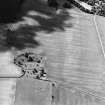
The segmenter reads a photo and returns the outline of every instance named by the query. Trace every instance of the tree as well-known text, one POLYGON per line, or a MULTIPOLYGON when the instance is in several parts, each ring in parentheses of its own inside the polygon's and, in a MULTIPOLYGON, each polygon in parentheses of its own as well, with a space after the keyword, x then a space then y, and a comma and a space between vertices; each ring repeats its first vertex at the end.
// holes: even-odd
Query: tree
POLYGON ((58 9, 59 4, 58 3, 56 0, 48 0, 48 4, 50 7, 54 7, 54 8, 58 9))
POLYGON ((0 22, 6 23, 9 22, 13 22, 17 17, 18 12, 19 13, 21 9, 21 5, 23 4, 24 0, 0 0, 0 22))

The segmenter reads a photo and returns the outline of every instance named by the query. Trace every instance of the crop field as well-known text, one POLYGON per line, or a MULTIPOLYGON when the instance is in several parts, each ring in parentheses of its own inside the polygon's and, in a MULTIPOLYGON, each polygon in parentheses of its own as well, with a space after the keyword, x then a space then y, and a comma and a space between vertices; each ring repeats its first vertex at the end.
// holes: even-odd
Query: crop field
MULTIPOLYGON (((39 38, 38 38, 42 44, 43 46, 41 47, 47 57, 46 65, 45 65, 47 72, 48 79, 58 82, 57 87, 56 85, 52 91, 51 87, 53 86, 49 85, 49 91, 46 91, 46 94, 49 94, 48 104, 50 100, 52 102, 49 104, 64 105, 104 105, 105 102, 104 102, 103 98, 105 97, 104 88, 105 88, 104 83, 104 58, 102 50, 95 26, 93 20, 93 16, 88 14, 83 13, 76 9, 73 9, 69 11, 70 16, 65 22, 64 30, 62 31, 58 29, 57 29, 52 33, 51 34, 41 31, 43 32, 38 32, 39 38), (51 99, 52 95, 54 95, 54 99, 51 99)), ((21 98, 21 91, 27 94, 28 94, 28 90, 31 92, 33 91, 28 89, 31 88, 27 86, 26 87, 23 85, 27 83, 30 84, 29 80, 24 81, 22 87, 20 84, 22 84, 22 80, 20 79, 17 83, 17 89, 16 102, 20 104, 18 105, 23 105, 19 102, 26 103, 25 102, 29 103, 24 99, 28 97, 29 102, 30 105, 34 105, 35 104, 30 101, 31 100, 28 96, 24 97, 23 99, 19 98, 19 94, 21 98), (23 89, 24 87, 27 89, 25 90, 23 89)), ((100 17, 97 16, 96 19, 98 25, 103 23, 99 23, 101 22, 100 17)), ((39 105, 42 104, 38 101, 35 103, 39 105)), ((36 94, 32 95, 36 100, 36 94)), ((99 25, 99 29, 103 29, 104 25, 101 28, 99 25)), ((33 87, 34 80, 30 80, 32 81, 32 85, 33 87)), ((40 83, 36 85, 40 87, 40 83)), ((102 34, 101 38, 105 36, 102 34)), ((41 96, 38 98, 41 99, 41 96)))
MULTIPOLYGON (((94 15, 84 13, 76 8, 73 8, 66 11, 61 11, 61 13, 55 14, 55 11, 53 9, 46 13, 48 7, 44 12, 44 5, 41 10, 32 11, 23 19, 27 19, 21 24, 15 26, 19 26, 26 27, 21 29, 17 31, 17 36, 14 37, 15 34, 13 33, 8 34, 9 38, 7 36, 8 48, 14 47, 16 49, 33 46, 35 50, 42 49, 42 55, 46 56, 46 60, 45 67, 47 74, 48 79, 55 82, 55 86, 52 86, 52 83, 50 82, 43 81, 25 77, 19 78, 16 81, 12 82, 11 86, 16 83, 15 90, 15 94, 14 105, 105 105, 105 73, 105 61, 103 51, 105 48, 105 43, 104 41, 105 37, 104 33, 105 23, 104 17, 96 16, 95 20, 97 24, 98 30, 97 29, 93 19, 94 19, 94 15), (102 40, 103 50, 100 43, 99 36, 98 38, 99 33, 102 40), (30 33, 30 29, 34 34, 30 33), (38 40, 39 44, 36 44, 38 40), (40 12, 43 11, 44 13, 40 12)), ((2 88, 6 87, 9 83, 7 81, 0 79, 0 85, 5 82, 2 88)), ((6 52, 1 53, 2 59, 0 59, 6 63, 7 59, 5 56, 3 60, 3 53, 6 57, 6 52)), ((3 90, 8 92, 8 88, 3 90)), ((5 42, 2 47, 5 48, 5 42)), ((5 91, 3 97, 6 94, 5 91)), ((6 66, 8 66, 8 62, 7 64, 6 66)), ((0 104, 1 105, 5 104, 0 104)))

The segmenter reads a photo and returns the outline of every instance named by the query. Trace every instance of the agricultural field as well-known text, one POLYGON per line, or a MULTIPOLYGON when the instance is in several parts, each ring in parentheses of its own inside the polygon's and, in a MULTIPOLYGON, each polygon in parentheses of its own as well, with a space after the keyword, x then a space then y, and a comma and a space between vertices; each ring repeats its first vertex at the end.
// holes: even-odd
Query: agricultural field
MULTIPOLYGON (((55 31, 50 34, 43 31, 42 32, 38 32, 39 38, 38 38, 42 45, 41 50, 42 48, 44 53, 47 57, 47 59, 45 67, 46 67, 48 79, 53 81, 57 81, 58 85, 52 90, 52 86, 50 84, 49 88, 49 92, 47 91, 46 90, 46 94, 50 94, 50 97, 51 103, 59 105, 77 105, 77 103, 80 105, 104 105, 105 102, 104 102, 103 98, 105 97, 104 88, 104 58, 102 50, 96 29, 93 19, 93 16, 82 12, 76 8, 77 9, 74 9, 68 10, 69 14, 70 17, 65 21, 64 30, 56 29, 55 30, 55 31), (52 94, 53 96, 54 94, 54 99, 51 100, 52 94)), ((19 94, 21 94, 21 89, 23 92, 23 87, 25 86, 21 87, 22 80, 20 79, 17 83, 17 93, 16 97, 17 103, 20 102, 19 99, 22 100, 19 98, 19 94)), ((101 22, 100 18, 104 19, 102 17, 96 16, 96 20, 98 25, 100 21, 101 22)), ((26 79, 27 85, 31 83, 27 80, 26 79)), ((29 101, 30 105, 34 105, 34 104, 29 101)), ((99 29, 103 29, 99 25, 99 29)), ((38 104, 36 100, 37 105, 41 105, 40 104, 39 102, 38 104)), ((27 91, 28 90, 28 86, 26 86, 27 91)), ((27 101, 21 101, 23 103, 27 101)), ((24 84, 25 84, 25 79, 23 83, 24 84)), ((35 80, 31 80, 32 82, 35 80)), ((38 85, 36 86, 40 86, 40 84, 38 85)), ((30 100, 29 96, 28 98, 28 99, 30 100)), ((35 96, 33 97, 36 97, 36 93, 35 96)), ((104 33, 103 36, 104 38, 104 33)), ((26 91, 25 92, 27 95, 26 91)))
POLYGON ((21 50, 25 48, 33 48, 37 52, 39 49, 42 56, 46 56, 45 68, 47 75, 47 80, 54 81, 55 85, 52 85, 52 82, 45 81, 32 78, 28 78, 24 76, 20 78, 4 79, 0 79, 0 85, 1 85, 0 89, 2 94, 0 97, 0 105, 11 105, 12 103, 15 105, 105 105, 105 76, 104 72, 105 66, 105 61, 103 51, 105 48, 104 37, 104 32, 105 22, 104 17, 99 16, 95 16, 95 19, 92 14, 88 14, 83 12, 77 8, 72 8, 65 10, 56 12, 53 8, 46 7, 46 4, 42 6, 39 2, 34 5, 34 2, 27 2, 35 8, 35 10, 27 5, 24 5, 30 9, 24 17, 23 20, 15 24, 14 23, 15 29, 11 24, 11 29, 13 28, 16 30, 12 32, 10 31, 6 34, 1 35, 1 46, 0 44, 1 51, 0 56, 1 54, 1 65, 0 69, 2 69, 2 73, 6 70, 8 71, 7 67, 14 68, 8 72, 11 74, 13 69, 18 71, 16 66, 13 66, 12 62, 8 64, 8 59, 10 59, 11 54, 14 54, 16 50, 21 50), (99 35, 102 40, 102 43, 100 42, 99 35), (9 94, 13 94, 12 95, 10 100, 9 94), (4 64, 6 67, 3 68, 4 64), (10 86, 7 88, 5 87, 10 86), (11 102, 11 104, 8 103, 11 102), (98 31, 97 29, 98 26, 98 31), (103 44, 103 49, 102 47, 103 44))

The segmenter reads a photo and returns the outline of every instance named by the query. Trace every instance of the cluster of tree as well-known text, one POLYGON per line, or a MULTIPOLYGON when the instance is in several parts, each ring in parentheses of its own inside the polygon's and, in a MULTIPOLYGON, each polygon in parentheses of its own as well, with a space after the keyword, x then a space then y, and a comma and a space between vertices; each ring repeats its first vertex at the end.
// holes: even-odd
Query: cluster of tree
MULTIPOLYGON (((48 6, 55 8, 56 10, 60 7, 60 3, 58 1, 60 0, 48 0, 48 6)), ((72 6, 70 2, 73 0, 65 0, 63 1, 64 3, 62 5, 63 8, 71 8, 72 6)))
POLYGON ((105 0, 89 0, 88 3, 88 4, 93 6, 93 10, 92 11, 97 14, 103 16, 105 16, 105 0))
MULTIPOLYGON (((92 11, 89 11, 82 7, 81 6, 82 10, 84 10, 86 12, 88 12, 99 15, 104 16, 105 16, 105 0, 77 0, 78 1, 84 2, 92 6, 92 11)), ((73 0, 75 1, 77 1, 75 0, 73 0)))

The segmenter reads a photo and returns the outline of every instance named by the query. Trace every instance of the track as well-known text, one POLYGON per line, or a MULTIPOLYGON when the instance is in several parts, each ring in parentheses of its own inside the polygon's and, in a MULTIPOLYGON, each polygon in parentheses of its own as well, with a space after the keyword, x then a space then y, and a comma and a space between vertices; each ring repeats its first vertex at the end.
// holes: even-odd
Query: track
POLYGON ((105 53, 102 41, 99 31, 99 27, 97 26, 96 17, 98 15, 94 15, 93 19, 96 30, 99 40, 102 50, 104 58, 105 60, 105 53))

